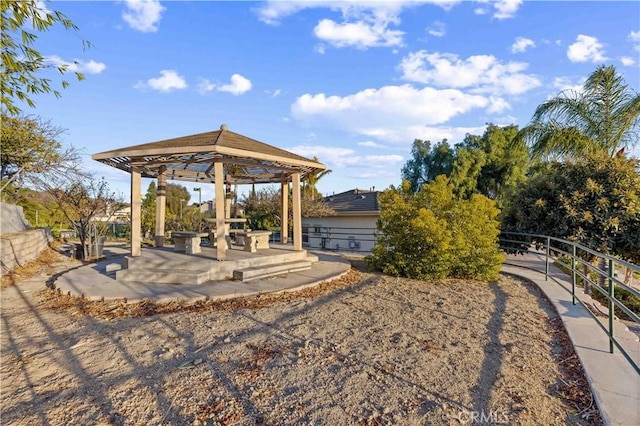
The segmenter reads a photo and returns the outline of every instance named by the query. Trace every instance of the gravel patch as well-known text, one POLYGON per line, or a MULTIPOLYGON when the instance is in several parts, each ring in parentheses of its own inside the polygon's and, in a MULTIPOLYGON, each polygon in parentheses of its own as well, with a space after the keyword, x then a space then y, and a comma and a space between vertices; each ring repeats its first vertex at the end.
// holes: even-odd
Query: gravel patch
POLYGON ((453 280, 429 283, 355 271, 345 280, 296 295, 266 296, 224 304, 209 302, 166 310, 148 302, 146 307, 90 302, 72 303, 40 292, 46 277, 33 278, 2 289, 2 312, 1 407, 3 424, 252 425, 256 424, 407 425, 491 424, 530 425, 601 424, 578 361, 554 311, 535 286, 506 275, 494 283, 453 280))

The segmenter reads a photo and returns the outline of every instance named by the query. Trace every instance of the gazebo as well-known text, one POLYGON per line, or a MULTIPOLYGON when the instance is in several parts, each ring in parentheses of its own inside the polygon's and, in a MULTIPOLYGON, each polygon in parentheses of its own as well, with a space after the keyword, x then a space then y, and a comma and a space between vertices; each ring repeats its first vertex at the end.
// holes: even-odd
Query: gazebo
POLYGON ((288 205, 289 183, 292 183, 293 249, 302 252, 302 235, 300 183, 325 169, 325 165, 231 131, 223 123, 219 130, 127 147, 91 155, 95 160, 130 173, 131 177, 131 257, 141 255, 141 177, 157 179, 157 190, 155 236, 155 246, 164 246, 165 224, 166 189, 167 179, 215 185, 216 243, 216 260, 225 260, 227 247, 225 243, 226 232, 225 219, 229 217, 229 204, 225 202, 225 187, 238 184, 281 184, 282 204, 281 243, 288 243, 288 205))

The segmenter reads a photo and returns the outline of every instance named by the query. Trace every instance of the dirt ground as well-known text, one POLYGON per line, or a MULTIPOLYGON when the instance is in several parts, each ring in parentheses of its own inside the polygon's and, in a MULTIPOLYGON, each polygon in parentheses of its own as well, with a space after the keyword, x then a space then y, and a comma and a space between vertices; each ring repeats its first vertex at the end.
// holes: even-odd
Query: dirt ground
POLYGON ((354 271, 344 280, 299 294, 281 297, 267 296, 220 305, 210 301, 191 308, 179 305, 165 309, 153 304, 132 306, 121 303, 84 302, 42 293, 47 277, 70 266, 60 261, 53 270, 2 289, 1 423, 9 425, 125 424, 129 425, 282 424, 378 425, 385 424, 419 425, 480 424, 538 425, 601 424, 589 390, 560 322, 549 304, 531 284, 505 276, 495 283, 452 281, 429 283, 354 271))

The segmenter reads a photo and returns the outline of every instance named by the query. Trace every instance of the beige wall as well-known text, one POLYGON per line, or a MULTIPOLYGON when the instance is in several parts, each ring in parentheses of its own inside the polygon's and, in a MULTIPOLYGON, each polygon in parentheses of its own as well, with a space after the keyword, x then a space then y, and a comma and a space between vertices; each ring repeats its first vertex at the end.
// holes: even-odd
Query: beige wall
POLYGON ((316 249, 323 248, 323 241, 326 249, 350 252, 370 253, 374 245, 374 232, 378 216, 330 216, 332 217, 314 218, 303 218, 303 236, 307 234, 308 238, 305 247, 311 249, 316 249))

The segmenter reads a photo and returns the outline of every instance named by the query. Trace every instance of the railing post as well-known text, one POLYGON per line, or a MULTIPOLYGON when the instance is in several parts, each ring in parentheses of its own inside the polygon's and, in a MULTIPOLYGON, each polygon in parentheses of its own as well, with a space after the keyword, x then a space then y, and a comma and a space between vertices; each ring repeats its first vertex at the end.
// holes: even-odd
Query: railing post
POLYGON ((545 281, 549 280, 548 279, 549 271, 549 266, 550 246, 550 237, 546 237, 546 242, 545 269, 545 281))
POLYGON ((571 261, 572 275, 572 299, 573 305, 576 305, 575 289, 576 285, 576 268, 575 270, 576 264, 576 247, 574 243, 572 243, 572 257, 571 261))
POLYGON ((615 306, 613 300, 615 296, 613 276, 614 272, 613 269, 614 265, 612 259, 609 259, 608 281, 609 287, 608 286, 609 311, 609 333, 610 353, 614 353, 614 313, 615 315, 614 306, 615 306))

